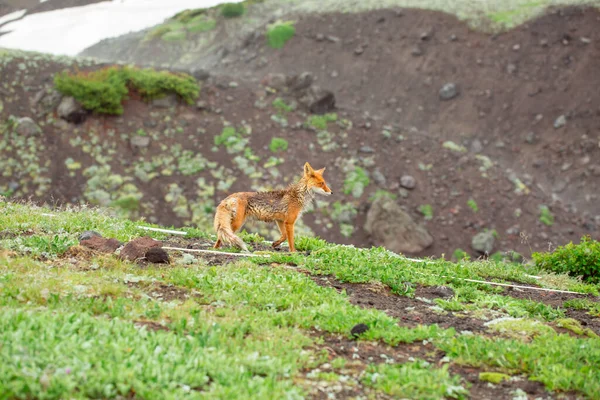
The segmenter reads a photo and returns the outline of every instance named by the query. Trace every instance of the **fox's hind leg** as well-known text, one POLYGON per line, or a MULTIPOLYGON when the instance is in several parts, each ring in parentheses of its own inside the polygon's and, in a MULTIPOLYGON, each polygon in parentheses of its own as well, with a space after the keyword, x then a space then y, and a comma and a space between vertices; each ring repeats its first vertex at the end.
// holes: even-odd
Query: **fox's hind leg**
POLYGON ((220 248, 222 244, 222 242, 220 238, 219 237, 213 247, 216 249, 220 248))
POLYGON ((278 227, 281 233, 281 237, 277 241, 273 242, 272 247, 275 248, 279 247, 287 238, 286 230, 283 222, 281 221, 276 221, 278 227))

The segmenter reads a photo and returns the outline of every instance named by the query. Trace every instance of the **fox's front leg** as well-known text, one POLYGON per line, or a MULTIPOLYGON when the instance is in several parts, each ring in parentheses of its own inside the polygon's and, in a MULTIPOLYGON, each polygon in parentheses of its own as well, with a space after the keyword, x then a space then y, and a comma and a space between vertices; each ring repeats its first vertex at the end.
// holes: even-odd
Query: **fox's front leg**
POLYGON ((273 242, 272 247, 275 248, 279 247, 286 239, 287 237, 285 226, 283 222, 281 221, 276 221, 276 223, 281 233, 281 237, 277 241, 273 242))
POLYGON ((289 244, 290 252, 294 252, 296 251, 294 245, 294 225, 295 221, 291 222, 286 222, 285 225, 288 243, 289 244))

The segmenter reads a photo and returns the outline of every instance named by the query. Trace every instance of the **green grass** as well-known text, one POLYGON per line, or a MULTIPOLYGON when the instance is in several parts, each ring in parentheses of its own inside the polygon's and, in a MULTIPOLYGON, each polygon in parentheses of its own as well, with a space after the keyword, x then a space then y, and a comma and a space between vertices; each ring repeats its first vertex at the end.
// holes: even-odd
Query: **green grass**
POLYGON ((293 21, 283 22, 277 23, 269 27, 266 34, 267 42, 269 46, 275 49, 280 49, 284 47, 285 43, 291 39, 295 34, 295 29, 293 21))
POLYGON ((461 384, 459 376, 449 374, 447 364, 440 368, 436 368, 423 360, 392 365, 382 364, 369 368, 363 381, 366 385, 372 386, 395 398, 403 398, 433 400, 445 398, 452 399, 468 399, 468 392, 461 384))
MULTIPOLYGON (((530 379, 542 381, 549 390, 572 391, 594 398, 599 395, 600 340, 576 322, 565 317, 564 309, 533 301, 504 296, 500 288, 456 279, 462 278, 520 282, 598 294, 598 287, 563 275, 550 275, 533 267, 482 261, 453 263, 442 260, 410 261, 380 248, 364 249, 330 244, 319 238, 297 237, 297 249, 311 254, 270 253, 270 257, 258 257, 210 267, 198 257, 184 265, 176 261, 168 267, 138 266, 109 255, 82 256, 66 252, 83 230, 94 230, 123 241, 146 235, 161 239, 166 235, 136 228, 147 223, 113 218, 106 211, 84 208, 56 210, 2 201, 0 210, 0 286, 0 391, 9 398, 110 398, 133 396, 144 398, 301 398, 307 395, 313 379, 337 384, 341 376, 352 375, 376 394, 412 398, 468 398, 469 383, 448 371, 452 363, 510 374, 524 374, 530 379), (399 295, 413 296, 418 285, 451 287, 455 296, 432 303, 432 313, 449 311, 486 319, 511 316, 519 319, 489 326, 502 336, 491 340, 477 334, 457 336, 455 330, 432 325, 403 326, 384 312, 351 304, 346 293, 315 284, 310 275, 330 275, 343 282, 368 283, 386 286, 399 295), (348 371, 356 361, 337 358, 328 361, 320 336, 339 335, 351 339, 350 329, 362 322, 369 327, 359 340, 392 345, 429 342, 446 353, 448 364, 438 367, 421 360, 399 363, 365 365, 364 375, 348 371), (302 374, 327 365, 337 369, 333 372, 322 370, 308 379, 302 374), (157 296, 162 287, 182 295, 171 299, 157 296), (577 337, 557 334, 552 326, 569 328, 577 337), (540 275, 539 282, 528 274, 540 275)), ((593 313, 598 311, 598 303, 583 299, 570 301, 567 306, 593 313)), ((261 236, 242 232, 241 236, 249 245, 263 242, 261 236)), ((208 238, 211 234, 185 227, 188 238, 208 238)))
POLYGON ((280 152, 285 152, 288 148, 288 141, 282 138, 272 138, 271 142, 269 146, 270 151, 274 153, 280 152))

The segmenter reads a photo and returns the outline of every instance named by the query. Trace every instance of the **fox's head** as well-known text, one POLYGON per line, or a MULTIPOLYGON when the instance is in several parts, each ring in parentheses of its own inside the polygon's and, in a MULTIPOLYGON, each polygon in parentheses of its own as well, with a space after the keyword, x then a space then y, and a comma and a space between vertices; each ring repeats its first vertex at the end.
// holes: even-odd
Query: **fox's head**
POLYGON ((328 196, 332 194, 331 189, 327 185, 323 177, 323 172, 325 171, 325 167, 321 169, 317 170, 313 169, 307 161, 304 166, 304 179, 307 183, 307 187, 316 193, 328 196))

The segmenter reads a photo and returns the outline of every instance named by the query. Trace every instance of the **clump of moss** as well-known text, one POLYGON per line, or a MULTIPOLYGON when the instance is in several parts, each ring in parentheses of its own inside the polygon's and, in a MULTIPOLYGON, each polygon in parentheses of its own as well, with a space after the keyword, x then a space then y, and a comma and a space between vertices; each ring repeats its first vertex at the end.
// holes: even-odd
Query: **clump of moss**
POLYGON ((245 10, 244 4, 240 3, 226 3, 221 6, 221 14, 226 18, 235 18, 240 16, 244 14, 245 10))
POLYGON ((584 335, 590 337, 596 338, 599 336, 589 328, 583 328, 580 323, 580 322, 574 319, 570 318, 566 318, 564 319, 559 319, 556 321, 556 325, 562 328, 567 329, 578 335, 584 335))
POLYGON ((288 40, 290 40, 295 34, 295 28, 292 21, 288 21, 275 24, 268 29, 266 34, 267 38, 268 45, 273 48, 278 49, 282 48, 288 40))
POLYGON ((494 384, 498 384, 502 382, 503 381, 508 381, 510 378, 510 376, 506 374, 494 372, 481 372, 479 375, 479 379, 482 381, 486 381, 494 384))
POLYGON ((170 93, 178 94, 186 103, 191 104, 199 96, 200 87, 194 78, 186 74, 177 74, 166 71, 157 71, 153 69, 143 69, 128 67, 120 67, 114 66, 90 72, 78 72, 74 73, 64 72, 57 74, 54 79, 56 89, 64 95, 73 97, 78 101, 88 110, 100 113, 121 115, 123 111, 122 104, 130 90, 136 90, 144 99, 149 100, 162 97, 170 93))

